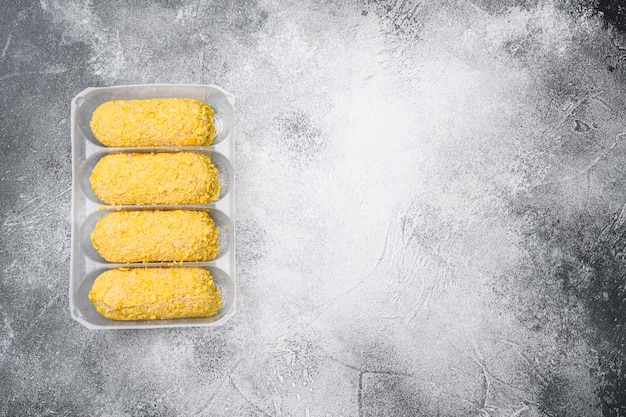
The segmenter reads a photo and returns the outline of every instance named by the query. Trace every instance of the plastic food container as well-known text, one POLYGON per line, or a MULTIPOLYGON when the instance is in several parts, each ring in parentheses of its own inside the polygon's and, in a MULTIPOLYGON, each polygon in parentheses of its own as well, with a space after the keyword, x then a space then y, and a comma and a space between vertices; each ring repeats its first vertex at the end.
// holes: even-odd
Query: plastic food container
POLYGON ((71 129, 73 174, 72 195, 71 261, 69 291, 70 312, 73 318, 88 328, 97 329, 137 329, 199 326, 210 327, 223 325, 236 311, 236 298, 234 228, 234 131, 233 96, 219 87, 207 85, 132 85, 100 88, 87 88, 75 96, 71 103, 71 129), (173 205, 134 205, 110 206, 99 200, 92 191, 89 184, 89 177, 96 163, 106 155, 114 153, 148 153, 182 151, 209 155, 217 168, 221 188, 219 200, 213 204, 173 205), (98 219, 108 212, 120 210, 158 210, 184 209, 205 211, 212 217, 219 230, 219 252, 216 258, 211 262, 143 263, 117 264, 109 263, 99 256, 91 244, 89 235, 98 219), (122 268, 169 267, 201 267, 209 270, 222 299, 222 306, 215 316, 204 318, 139 321, 118 321, 107 319, 98 313, 87 296, 95 279, 107 269, 122 268), (157 147, 119 148, 105 147, 95 139, 89 125, 92 114, 96 107, 109 100, 124 99, 171 98, 175 97, 201 99, 214 109, 214 122, 217 134, 212 145, 204 147, 157 147))

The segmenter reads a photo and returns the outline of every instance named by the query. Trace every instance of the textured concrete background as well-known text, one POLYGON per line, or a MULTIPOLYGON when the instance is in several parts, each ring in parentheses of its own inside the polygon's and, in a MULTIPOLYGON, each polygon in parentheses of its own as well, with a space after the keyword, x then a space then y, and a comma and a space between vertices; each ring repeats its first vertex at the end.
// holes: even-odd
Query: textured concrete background
POLYGON ((3 1, 0 22, 0 415, 171 416, 626 416, 626 104, 624 12, 612 2, 493 0, 435 1, 394 0, 364 1, 65 1, 3 1), (224 328, 140 331, 89 331, 70 318, 67 298, 70 248, 70 99, 85 87, 138 83, 191 83, 220 85, 236 96, 238 314, 224 328))

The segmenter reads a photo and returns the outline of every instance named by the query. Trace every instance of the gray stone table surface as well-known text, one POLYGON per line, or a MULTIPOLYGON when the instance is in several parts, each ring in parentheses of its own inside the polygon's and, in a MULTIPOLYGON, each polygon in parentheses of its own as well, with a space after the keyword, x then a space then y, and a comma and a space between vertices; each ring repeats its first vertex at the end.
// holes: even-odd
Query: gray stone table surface
POLYGON ((626 77, 626 37, 620 22, 608 18, 620 8, 605 1, 386 0, 312 1, 68 0, 4 1, 0 18, 0 416, 626 416, 626 77), (70 100, 85 87, 146 83, 215 84, 236 96, 236 246, 238 313, 222 328, 98 331, 86 329, 70 317, 68 296, 71 222, 70 100))

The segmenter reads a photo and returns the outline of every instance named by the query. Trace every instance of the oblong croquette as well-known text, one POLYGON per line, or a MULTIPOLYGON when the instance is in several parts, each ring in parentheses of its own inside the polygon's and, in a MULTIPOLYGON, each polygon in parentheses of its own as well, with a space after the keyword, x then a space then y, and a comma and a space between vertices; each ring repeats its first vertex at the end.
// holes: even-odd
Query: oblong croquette
POLYGON ((131 205, 142 204, 209 204, 218 201, 221 188, 217 169, 208 155, 190 152, 164 152, 162 153, 124 153, 107 155, 101 158, 94 167, 89 178, 91 189, 98 198, 107 204, 118 205, 127 204, 131 205))
POLYGON ((90 236, 93 247, 106 261, 116 263, 206 261, 214 260, 219 251, 218 241, 219 230, 208 213, 204 211, 182 210, 138 210, 136 211, 117 211, 108 213, 98 220, 90 236))
POLYGON ((207 104, 201 100, 188 98, 156 98, 152 99, 118 100, 108 101, 98 106, 92 114, 90 125, 94 137, 104 145, 110 147, 172 146, 207 146, 212 144, 217 132, 213 122, 213 109, 207 104))
POLYGON ((174 267, 172 268, 125 268, 109 270, 98 276, 91 287, 88 297, 96 309, 102 316, 114 320, 146 320, 207 317, 215 315, 221 306, 221 299, 210 272, 204 268, 186 267, 174 267))

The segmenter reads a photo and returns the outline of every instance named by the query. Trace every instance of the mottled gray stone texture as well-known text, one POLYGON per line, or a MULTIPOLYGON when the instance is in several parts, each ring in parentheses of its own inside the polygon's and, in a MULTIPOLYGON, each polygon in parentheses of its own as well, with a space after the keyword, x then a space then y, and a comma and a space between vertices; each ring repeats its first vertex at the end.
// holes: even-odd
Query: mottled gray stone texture
POLYGON ((197 1, 4 0, 0 20, 0 416, 468 416, 495 417, 626 416, 626 36, 593 1, 562 0, 360 1, 197 1), (71 191, 70 99, 86 87, 146 83, 218 84, 236 96, 236 222, 238 313, 222 328, 90 331, 71 319, 68 303, 71 191))

